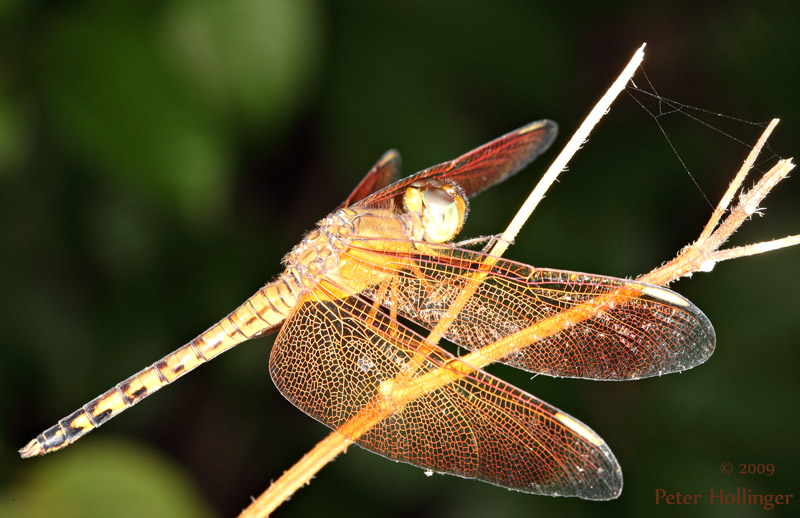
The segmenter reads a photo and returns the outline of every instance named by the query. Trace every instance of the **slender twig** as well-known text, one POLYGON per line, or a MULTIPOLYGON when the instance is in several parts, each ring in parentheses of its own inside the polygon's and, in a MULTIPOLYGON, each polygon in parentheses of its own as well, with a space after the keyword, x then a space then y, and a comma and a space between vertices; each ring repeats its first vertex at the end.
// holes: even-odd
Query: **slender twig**
MULTIPOLYGON (((759 211, 759 205, 770 191, 794 166, 790 159, 780 161, 762 177, 751 190, 741 193, 739 201, 726 218, 720 223, 722 216, 741 187, 746 175, 776 124, 776 119, 766 130, 723 197, 697 241, 680 252, 675 259, 636 280, 662 285, 697 271, 710 271, 718 261, 757 254, 800 243, 800 235, 723 250, 718 250, 744 221, 759 211)), ((457 365, 444 368, 423 375, 416 384, 392 395, 400 407, 430 391, 452 382, 505 356, 518 347, 520 337, 534 334, 541 338, 560 332, 568 325, 591 317, 594 308, 605 307, 618 298, 622 301, 630 295, 622 289, 594 299, 561 314, 541 321, 474 352, 460 357, 457 365)), ((371 406, 364 409, 337 431, 332 433, 307 454, 246 509, 240 516, 250 518, 266 516, 310 480, 316 472, 351 444, 350 438, 356 439, 390 414, 391 410, 380 411, 371 406)), ((447 315, 456 315, 496 259, 490 256, 464 293, 448 310, 447 315)), ((493 257, 503 253, 522 224, 514 223, 521 218, 523 222, 529 215, 516 217, 492 252, 493 257)), ((566 164, 568 158, 562 164, 554 163, 540 182, 549 185, 566 164), (557 171, 550 177, 550 170, 557 171)), ((520 211, 531 211, 542 197, 546 188, 538 193, 538 186, 520 211)), ((428 338, 429 343, 437 342, 452 321, 452 317, 441 326, 437 326, 428 338)), ((568 157, 578 149, 588 134, 588 129, 585 136, 576 135, 569 143, 577 142, 568 157)), ((599 110, 600 115, 607 111, 607 107, 599 110)), ((621 84, 627 84, 628 77, 621 84)))
POLYGON ((769 135, 777 124, 779 120, 773 119, 737 174, 697 241, 686 247, 672 260, 638 279, 644 282, 663 285, 698 271, 710 272, 718 262, 762 253, 800 244, 800 235, 787 236, 783 238, 720 250, 720 248, 746 220, 759 213, 759 206, 767 195, 795 167, 791 159, 781 159, 763 175, 753 188, 740 194, 738 203, 732 208, 728 216, 720 223, 719 216, 727 210, 736 193, 740 191, 751 165, 766 143, 765 135, 769 135))
MULTIPOLYGON (((347 437, 355 439, 385 417, 376 415, 363 416, 359 414, 346 425, 364 430, 354 436, 351 429, 347 434, 341 429, 332 433, 309 452, 277 480, 245 510, 241 513, 240 518, 261 518, 267 516, 298 489, 309 482, 316 472, 350 445, 352 441, 347 437), (375 421, 366 427, 358 423, 364 420, 375 421)), ((490 253, 490 259, 502 255, 552 183, 565 168, 570 159, 586 140, 593 127, 609 109, 612 102, 624 88, 643 59, 645 43, 635 53, 628 64, 617 79, 596 105, 539 182, 490 253)), ((427 338, 427 343, 437 343, 471 294, 470 289, 465 289, 461 296, 449 309, 446 313, 451 318, 443 318, 427 338)), ((490 355, 486 355, 473 361, 470 365, 483 366, 490 355)), ((473 290, 479 285, 482 275, 478 273, 471 284, 473 290)), ((491 267, 491 261, 481 266, 484 273, 491 267)), ((440 374, 439 378, 448 379, 452 376, 440 374)))
POLYGON ((622 72, 594 107, 573 135, 537 184, 508 226, 505 231, 492 249, 489 255, 502 256, 513 241, 521 228, 530 216, 547 191, 575 154, 587 140, 590 133, 600 120, 609 110, 612 103, 627 84, 644 59, 645 42, 634 54, 622 72))
POLYGON ((703 241, 711 235, 734 196, 741 186, 746 176, 751 169, 756 159, 772 132, 779 122, 779 119, 773 119, 769 124, 748 156, 737 174, 727 189, 700 236, 697 241, 703 241))

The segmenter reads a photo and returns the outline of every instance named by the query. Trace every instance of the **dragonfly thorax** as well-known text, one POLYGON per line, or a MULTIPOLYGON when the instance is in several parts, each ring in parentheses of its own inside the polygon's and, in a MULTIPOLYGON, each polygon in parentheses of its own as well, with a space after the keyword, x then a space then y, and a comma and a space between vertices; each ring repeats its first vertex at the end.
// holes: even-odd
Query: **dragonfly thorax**
POLYGON ((340 253, 346 249, 355 232, 354 217, 357 213, 348 209, 342 209, 334 212, 319 222, 316 229, 307 234, 303 240, 297 245, 290 252, 284 259, 287 274, 298 282, 303 288, 311 288, 316 285, 320 277, 337 272, 340 253))
MULTIPOLYGON (((335 211, 318 223, 317 228, 308 234, 283 260, 287 267, 286 275, 295 281, 298 288, 313 288, 323 276, 333 279, 339 277, 344 253, 355 248, 366 254, 368 249, 399 252, 413 246, 414 242, 425 241, 435 243, 443 243, 453 240, 463 226, 468 209, 467 197, 459 185, 453 182, 443 182, 436 179, 426 179, 412 182, 403 194, 401 214, 391 209, 353 206, 335 211)), ((361 281, 355 291, 363 289, 361 281)))
POLYGON ((399 212, 394 208, 383 208, 355 206, 337 210, 318 223, 317 228, 308 234, 284 259, 286 270, 283 277, 295 297, 324 285, 326 290, 335 298, 353 296, 372 285, 380 283, 395 270, 404 267, 404 262, 400 258, 405 257, 423 241, 438 242, 443 239, 451 239, 460 228, 464 213, 459 207, 467 207, 459 195, 453 196, 443 189, 440 181, 430 185, 415 187, 419 194, 420 204, 406 203, 403 211, 399 212))

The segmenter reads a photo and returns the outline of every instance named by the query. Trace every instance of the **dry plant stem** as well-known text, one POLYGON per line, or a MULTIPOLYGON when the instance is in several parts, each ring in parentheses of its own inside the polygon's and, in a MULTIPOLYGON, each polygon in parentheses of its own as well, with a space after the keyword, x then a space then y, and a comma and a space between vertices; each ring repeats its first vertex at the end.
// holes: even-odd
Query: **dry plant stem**
POLYGON ((288 500, 297 489, 310 482, 309 474, 313 475, 347 448, 351 443, 344 435, 334 432, 321 441, 289 470, 277 480, 272 483, 267 491, 253 501, 249 507, 241 513, 240 518, 247 517, 266 517, 283 502, 288 500), (269 492, 270 498, 264 498, 269 492))
POLYGON ((772 132, 779 122, 778 118, 771 120, 769 124, 751 151, 737 174, 729 186, 719 203, 700 236, 697 241, 704 241, 711 235, 734 196, 742 184, 747 174, 751 169, 756 159, 772 132))
MULTIPOLYGON (((767 194, 794 167, 790 160, 782 160, 766 174, 754 188, 740 196, 740 201, 718 228, 717 223, 738 190, 757 154, 756 150, 743 165, 744 174, 738 174, 709 222, 712 232, 704 232, 695 244, 688 246, 672 261, 637 280, 654 284, 665 284, 696 271, 708 271, 719 260, 750 255, 798 243, 800 236, 793 236, 779 240, 719 251, 717 250, 745 220, 757 211, 759 204, 767 194)), ((437 370, 418 377, 403 390, 399 390, 391 396, 396 404, 388 408, 398 408, 426 393, 471 373, 505 356, 525 343, 525 339, 532 335, 543 338, 561 331, 568 325, 590 318, 611 303, 622 302, 631 296, 624 287, 617 291, 595 299, 554 317, 546 319, 446 365, 437 370)), ((347 437, 356 438, 392 413, 385 405, 370 404, 337 431, 328 436, 248 507, 240 516, 253 518, 266 516, 303 485, 309 482, 314 474, 348 446, 351 442, 347 437)), ((473 280, 472 287, 476 287, 494 262, 490 259, 473 280)), ((457 312, 470 294, 470 289, 465 289, 466 295, 451 307, 450 312, 457 312)), ((438 328, 431 335, 432 342, 438 340, 442 333, 438 328)), ((755 148, 763 147, 764 137, 755 148)))
MULTIPOLYGON (((267 516, 298 489, 309 482, 315 473, 348 447, 352 443, 347 437, 356 438, 386 417, 365 410, 319 443, 298 462, 278 479, 247 508, 240 514, 240 518, 262 518, 267 516), (352 429, 344 431, 345 426, 352 429)), ((620 75, 596 105, 539 182, 489 254, 498 257, 504 253, 547 190, 588 136, 592 129, 609 109, 611 104, 625 86, 643 60, 645 43, 635 53, 620 75)), ((461 296, 448 311, 450 318, 444 318, 427 338, 427 343, 437 343, 470 296, 471 290, 466 288, 461 296)), ((494 261, 488 261, 474 279, 472 285, 473 291, 491 267, 494 261)), ((472 369, 464 369, 462 374, 451 372, 439 376, 439 383, 448 383, 472 369)), ((480 356, 472 360, 465 358, 465 366, 471 361, 481 366, 491 363, 488 356, 480 356)), ((407 393, 397 398, 415 398, 414 394, 407 393)))
POLYGON ((624 88, 640 65, 644 57, 644 48, 646 44, 642 44, 615 81, 594 107, 547 170, 509 224, 507 228, 491 249, 487 261, 481 265, 481 271, 476 274, 470 287, 464 289, 445 315, 427 337, 428 342, 437 343, 445 333, 484 278, 499 257, 503 255, 554 181, 565 168, 570 160, 588 138, 589 134, 599 121, 609 110, 612 103, 624 88))
POLYGON ((627 84, 644 59, 645 42, 634 54, 622 72, 592 110, 567 143, 562 151, 553 162, 517 213, 501 237, 489 253, 495 256, 502 256, 521 228, 557 177, 567 166, 572 157, 588 138, 589 134, 602 117, 608 112, 612 103, 627 84))
MULTIPOLYGON (((800 244, 800 235, 788 236, 780 239, 720 250, 720 248, 741 225, 754 214, 759 214, 759 205, 767 195, 795 167, 791 159, 781 159, 748 191, 740 194, 739 202, 731 210, 729 215, 719 224, 719 216, 725 211, 743 182, 750 167, 766 141, 762 136, 737 175, 697 241, 683 249, 673 260, 637 279, 643 282, 664 285, 697 271, 711 271, 717 262, 753 255, 800 244)), ((778 121, 774 119, 764 133, 770 133, 778 121)))

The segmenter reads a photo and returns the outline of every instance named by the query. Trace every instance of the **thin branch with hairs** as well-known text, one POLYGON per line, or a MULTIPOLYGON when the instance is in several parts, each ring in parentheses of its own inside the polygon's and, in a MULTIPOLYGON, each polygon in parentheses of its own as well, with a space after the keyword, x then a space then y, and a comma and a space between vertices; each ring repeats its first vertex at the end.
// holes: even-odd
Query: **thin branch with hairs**
MULTIPOLYGON (((635 280, 661 286, 698 271, 710 271, 717 262, 761 253, 800 243, 800 235, 721 250, 719 249, 735 231, 758 210, 760 204, 766 196, 788 173, 794 166, 791 159, 780 160, 747 192, 741 190, 743 182, 778 121, 774 119, 745 161, 696 242, 686 247, 671 261, 635 280), (738 202, 722 220, 736 193, 740 193, 738 202)), ((459 357, 458 366, 431 372, 424 375, 425 380, 406 390, 392 395, 400 406, 423 395, 425 391, 434 390, 506 356, 518 346, 518 338, 533 333, 541 339, 559 332, 567 326, 590 317, 594 309, 629 297, 624 288, 596 298, 561 314, 545 319, 474 352, 459 357)), ((391 414, 390 408, 378 413, 372 408, 362 411, 319 443, 242 512, 241 518, 262 518, 267 516, 310 480, 323 467, 346 449, 353 441, 391 414)), ((445 314, 456 315, 474 292, 499 256, 503 254, 546 191, 587 137, 591 129, 608 109, 617 95, 625 86, 643 58, 643 44, 623 72, 587 118, 539 183, 494 247, 461 295, 445 314)), ((444 334, 453 319, 443 318, 426 339, 427 343, 436 344, 444 334)))

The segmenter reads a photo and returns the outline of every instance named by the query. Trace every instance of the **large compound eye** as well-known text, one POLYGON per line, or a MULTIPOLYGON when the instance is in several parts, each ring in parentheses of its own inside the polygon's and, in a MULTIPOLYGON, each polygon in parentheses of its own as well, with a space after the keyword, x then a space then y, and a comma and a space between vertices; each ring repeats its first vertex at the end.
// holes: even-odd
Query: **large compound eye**
POLYGON ((415 181, 407 188, 404 198, 405 209, 409 212, 420 214, 424 239, 429 242, 440 243, 452 240, 461 229, 465 220, 467 209, 467 202, 462 190, 456 184, 446 183, 433 179, 415 181))

